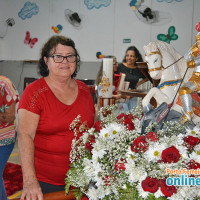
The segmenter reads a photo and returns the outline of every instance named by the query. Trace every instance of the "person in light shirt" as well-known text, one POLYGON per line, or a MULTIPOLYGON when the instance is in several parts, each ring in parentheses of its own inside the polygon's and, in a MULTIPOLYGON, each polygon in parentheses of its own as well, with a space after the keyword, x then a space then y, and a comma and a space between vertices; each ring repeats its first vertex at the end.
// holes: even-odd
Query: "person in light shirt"
POLYGON ((19 94, 16 89, 14 85, 9 78, 8 78, 4 76, 0 75, 0 200, 8 200, 3 179, 3 172, 10 155, 14 147, 14 146, 16 139, 16 127, 15 118, 16 114, 15 112, 19 99, 19 94))

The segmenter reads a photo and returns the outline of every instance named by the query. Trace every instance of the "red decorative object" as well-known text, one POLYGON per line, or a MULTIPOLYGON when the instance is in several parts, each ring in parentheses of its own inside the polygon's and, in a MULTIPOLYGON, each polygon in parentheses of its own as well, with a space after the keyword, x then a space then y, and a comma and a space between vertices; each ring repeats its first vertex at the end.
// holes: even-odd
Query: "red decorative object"
POLYGON ((195 27, 198 32, 200 32, 200 21, 198 24, 197 23, 195 27))
POLYGON ((9 196, 17 192, 18 191, 22 190, 23 186, 23 180, 21 166, 17 164, 9 163, 7 163, 5 168, 4 171, 3 176, 6 190, 7 194, 7 196, 9 196))

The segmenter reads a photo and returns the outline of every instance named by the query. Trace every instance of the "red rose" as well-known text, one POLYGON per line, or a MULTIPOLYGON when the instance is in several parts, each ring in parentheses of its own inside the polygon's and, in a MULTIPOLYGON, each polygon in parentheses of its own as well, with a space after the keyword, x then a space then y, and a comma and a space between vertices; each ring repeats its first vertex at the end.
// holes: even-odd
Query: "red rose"
POLYGON ((133 114, 130 114, 126 115, 126 116, 131 119, 135 118, 137 117, 133 117, 133 114))
POLYGON ((95 143, 95 135, 89 135, 88 140, 89 141, 92 143, 95 143))
POLYGON ((121 114, 117 116, 118 121, 119 120, 125 117, 125 115, 126 114, 122 113, 121 114))
POLYGON ((159 183, 158 179, 154 178, 147 177, 144 181, 143 179, 141 186, 142 185, 143 190, 147 192, 154 193, 157 191, 159 187, 159 183))
POLYGON ((96 143, 95 142, 95 136, 93 135, 89 135, 88 140, 88 141, 85 145, 85 147, 88 151, 89 149, 91 153, 92 148, 93 150, 92 144, 96 143))
POLYGON ((117 116, 117 118, 118 120, 123 119, 128 119, 126 118, 133 119, 133 115, 131 114, 127 114, 121 113, 121 114, 117 116))
POLYGON ((132 122, 133 118, 133 115, 131 114, 125 115, 127 114, 122 113, 121 114, 117 116, 117 119, 121 122, 126 126, 127 126, 128 130, 130 130, 130 131, 135 129, 134 123, 132 122))
POLYGON ((178 192, 177 191, 176 187, 172 185, 173 186, 169 186, 166 184, 166 180, 164 179, 162 180, 160 180, 161 190, 161 192, 167 197, 171 197, 174 193, 178 192))
POLYGON ((130 118, 128 118, 124 120, 124 125, 127 126, 128 130, 130 131, 135 129, 135 128, 134 124, 130 118))
POLYGON ((164 163, 173 163, 171 162, 175 163, 179 161, 180 155, 178 149, 175 147, 173 146, 168 148, 164 150, 163 149, 162 155, 162 159, 164 163))
POLYGON ((153 142, 160 140, 159 139, 159 138, 158 134, 157 134, 153 132, 149 132, 146 136, 147 139, 153 142))
POLYGON ((102 129, 101 125, 101 121, 100 120, 96 122, 93 126, 93 129, 94 127, 96 132, 100 132, 101 128, 102 129))
POLYGON ((126 160, 122 159, 120 160, 116 160, 115 167, 115 169, 116 171, 121 170, 125 171, 126 167, 125 169, 125 163, 127 163, 126 160))
POLYGON ((200 143, 200 139, 196 137, 190 136, 188 136, 184 138, 184 140, 189 149, 193 148, 194 146, 200 143))
POLYGON ((190 169, 196 169, 200 168, 200 163, 198 163, 193 160, 191 160, 191 161, 187 163, 187 168, 190 169))
POLYGON ((145 152, 148 148, 149 145, 147 141, 146 141, 144 136, 141 136, 137 138, 134 140, 132 147, 131 145, 131 150, 134 152, 138 153, 141 152, 145 152))
POLYGON ((91 142, 87 142, 85 145, 85 147, 86 149, 91 151, 93 147, 92 146, 90 143, 91 142))

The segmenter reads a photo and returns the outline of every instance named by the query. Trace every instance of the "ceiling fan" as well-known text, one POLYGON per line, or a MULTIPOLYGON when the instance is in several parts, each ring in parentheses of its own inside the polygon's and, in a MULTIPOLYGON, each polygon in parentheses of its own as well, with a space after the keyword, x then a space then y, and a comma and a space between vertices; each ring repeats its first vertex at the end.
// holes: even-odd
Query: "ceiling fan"
POLYGON ((64 12, 67 19, 69 23, 76 27, 79 27, 81 23, 81 19, 78 14, 77 12, 73 12, 72 10, 68 9, 67 8, 64 12))
POLYGON ((16 23, 15 22, 13 18, 9 18, 5 21, 0 21, 0 38, 4 38, 7 32, 7 30, 8 26, 12 26, 16 23))

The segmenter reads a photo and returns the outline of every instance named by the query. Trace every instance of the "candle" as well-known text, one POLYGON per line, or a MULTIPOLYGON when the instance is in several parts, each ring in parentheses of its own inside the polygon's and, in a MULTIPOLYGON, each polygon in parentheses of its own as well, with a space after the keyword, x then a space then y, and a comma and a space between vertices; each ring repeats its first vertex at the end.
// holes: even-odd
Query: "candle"
POLYGON ((120 74, 120 80, 118 88, 119 92, 120 90, 124 90, 124 83, 126 75, 127 74, 121 73, 120 74))
POLYGON ((112 98, 113 90, 113 58, 103 58, 103 72, 102 81, 101 81, 103 97, 106 98, 112 98))

